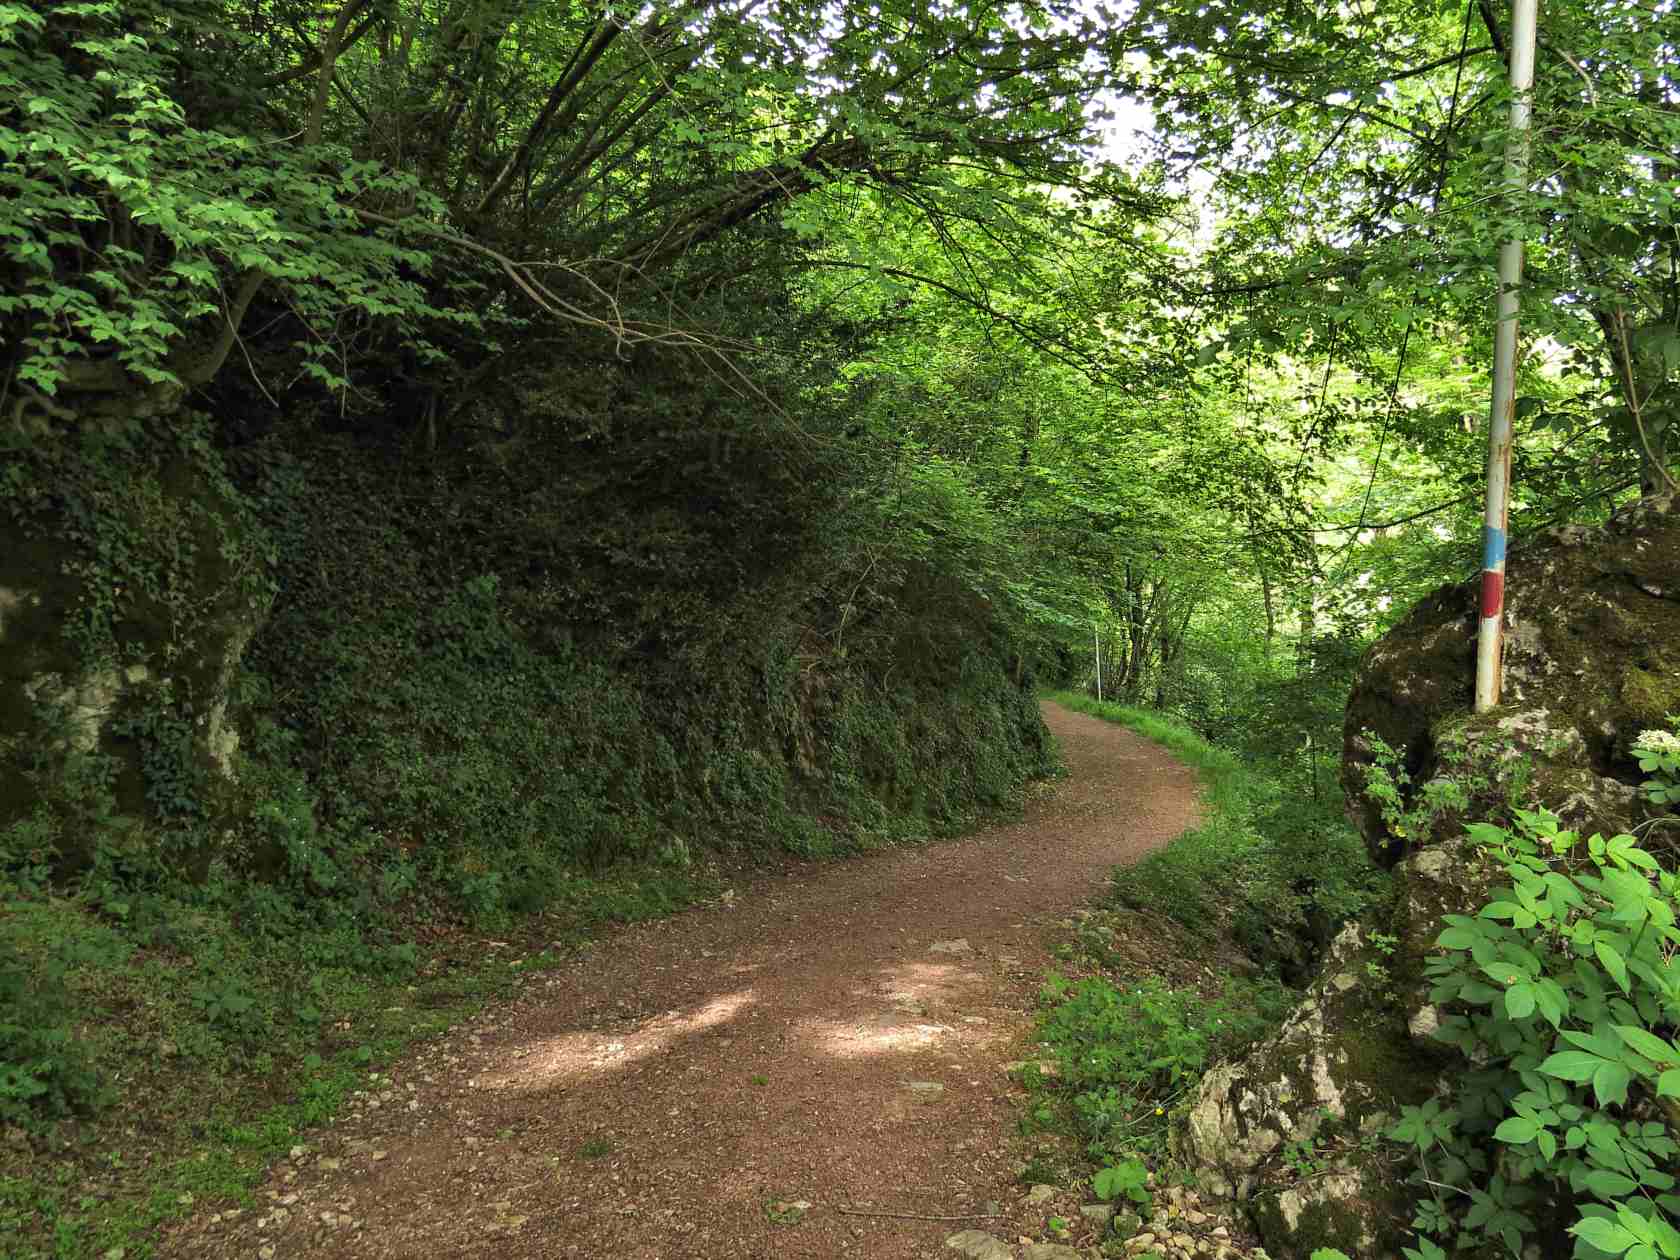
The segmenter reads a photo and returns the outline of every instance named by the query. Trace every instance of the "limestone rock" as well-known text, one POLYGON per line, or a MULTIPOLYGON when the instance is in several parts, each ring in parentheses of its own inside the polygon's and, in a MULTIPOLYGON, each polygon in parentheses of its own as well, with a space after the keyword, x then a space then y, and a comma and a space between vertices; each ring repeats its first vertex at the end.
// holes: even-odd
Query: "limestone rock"
POLYGON ((1010 1246, 991 1234, 975 1229, 969 1229, 949 1236, 945 1241, 946 1248, 972 1260, 1014 1260, 1014 1253, 1010 1246))
MULTIPOLYGON (((1280 1156, 1286 1144, 1311 1142, 1326 1130, 1357 1136, 1376 1132, 1396 1119, 1401 1105, 1420 1101, 1432 1091, 1436 1071, 1431 1058, 1409 1047, 1403 1022, 1373 985, 1337 983, 1342 975, 1364 976, 1385 955, 1358 924, 1349 924, 1333 941, 1324 972, 1279 1030, 1239 1061, 1218 1066, 1203 1079, 1179 1136, 1181 1154, 1209 1193, 1255 1205, 1282 1201, 1270 1193, 1285 1176, 1280 1156)), ((1289 1253, 1305 1245, 1296 1232, 1302 1220, 1316 1229, 1311 1246, 1336 1246, 1370 1260, 1396 1241, 1407 1216, 1392 1187, 1366 1183, 1361 1169, 1350 1167, 1340 1177, 1335 1203, 1358 1206, 1333 1221, 1310 1219, 1315 1202, 1258 1222, 1265 1242, 1289 1253)))

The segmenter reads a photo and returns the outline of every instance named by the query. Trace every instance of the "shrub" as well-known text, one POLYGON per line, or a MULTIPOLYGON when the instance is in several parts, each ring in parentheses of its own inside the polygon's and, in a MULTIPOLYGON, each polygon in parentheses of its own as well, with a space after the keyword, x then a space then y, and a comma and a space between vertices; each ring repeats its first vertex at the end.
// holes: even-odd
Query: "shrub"
POLYGON ((1418 1161, 1423 1200, 1416 1224, 1423 1233, 1460 1246, 1500 1243, 1513 1255, 1550 1224, 1542 1215, 1558 1208, 1583 1260, 1680 1258, 1680 1201, 1673 1172, 1680 1121, 1680 972, 1676 901, 1680 882, 1630 835, 1581 839, 1546 811, 1517 810, 1510 829, 1481 822, 1467 829, 1510 879, 1475 916, 1448 916, 1438 942, 1443 952, 1427 964, 1432 1000, 1448 1009, 1437 1035, 1471 1059, 1449 1106, 1436 1099, 1407 1110, 1390 1136, 1410 1146, 1418 1161))
POLYGON ((73 1026, 80 1009, 68 981, 82 968, 109 963, 127 950, 109 935, 62 934, 50 909, 44 914, 14 912, 0 917, 0 1123, 38 1128, 65 1114, 98 1110, 110 1097, 73 1026))

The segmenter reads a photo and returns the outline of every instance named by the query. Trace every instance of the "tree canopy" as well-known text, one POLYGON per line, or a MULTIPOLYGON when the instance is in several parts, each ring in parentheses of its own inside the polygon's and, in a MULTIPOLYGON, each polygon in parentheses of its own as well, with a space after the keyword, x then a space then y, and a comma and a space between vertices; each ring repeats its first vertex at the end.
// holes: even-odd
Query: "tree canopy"
POLYGON ((1345 614, 1366 631, 1461 563, 1474 512, 1496 241, 1514 233, 1529 242, 1516 515, 1519 530, 1601 512, 1620 495, 1665 488, 1680 344, 1674 187, 1680 132, 1668 5, 1575 0, 1545 10, 1530 179, 1520 191, 1502 185, 1505 30, 1489 3, 1366 6, 999 3, 828 5, 712 0, 670 5, 349 1, 336 7, 195 0, 118 3, 0 4, 0 70, 13 93, 1 118, 5 413, 20 434, 115 427, 236 396, 285 413, 335 413, 353 426, 508 452, 575 436, 579 399, 549 366, 676 355, 760 426, 838 450, 895 549, 938 550, 1048 643, 1110 618, 1131 658, 1183 662, 1171 644, 1219 607, 1258 607, 1268 638, 1345 614), (1144 106, 1156 120, 1145 153, 1112 144, 1114 115, 1144 106))

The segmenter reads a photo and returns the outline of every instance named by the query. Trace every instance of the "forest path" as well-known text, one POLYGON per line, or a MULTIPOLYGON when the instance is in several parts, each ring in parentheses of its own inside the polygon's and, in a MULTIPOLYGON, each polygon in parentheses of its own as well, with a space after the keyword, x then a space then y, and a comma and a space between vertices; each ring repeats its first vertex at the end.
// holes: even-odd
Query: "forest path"
POLYGON ((923 1259, 942 1255, 944 1237, 966 1228, 1042 1237, 1047 1206, 1027 1203, 1008 1163, 1019 1110, 1003 1068, 1031 1023, 1036 991, 1047 966, 1045 919, 1084 906, 1112 869, 1172 839, 1196 821, 1196 775, 1159 747, 1120 727, 1047 704, 1044 716, 1061 742, 1070 777, 1033 795, 1022 820, 949 841, 761 879, 709 908, 615 932, 564 968, 536 975, 519 997, 395 1065, 377 1093, 272 1172, 254 1211, 184 1221, 161 1242, 164 1257, 588 1258, 592 1260, 923 1259), (1001 1218, 940 1221, 846 1214, 841 1208, 946 1217, 1002 1211, 1001 1218))

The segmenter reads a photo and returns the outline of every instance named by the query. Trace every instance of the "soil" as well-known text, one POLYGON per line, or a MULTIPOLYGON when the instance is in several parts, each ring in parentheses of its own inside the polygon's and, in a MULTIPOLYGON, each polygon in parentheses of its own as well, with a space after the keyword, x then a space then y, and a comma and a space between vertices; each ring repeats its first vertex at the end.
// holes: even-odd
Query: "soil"
POLYGON ((1014 1149, 1020 1094, 1004 1066, 1021 1055, 1049 958, 1048 924, 1088 903, 1112 869, 1174 838, 1196 821, 1196 775, 1159 747, 1116 725, 1045 705, 1071 773, 1030 798, 1023 819, 957 840, 752 880, 707 908, 615 932, 560 969, 534 975, 517 998, 394 1065, 345 1117, 273 1169, 252 1210, 204 1214, 172 1226, 158 1248, 163 1257, 608 1257, 626 1260, 788 1260, 853 1256, 892 1260, 940 1256, 945 1237, 968 1228, 1043 1238, 1049 1211, 1077 1218, 1075 1205, 1032 1201, 1022 1193, 1014 1149))

